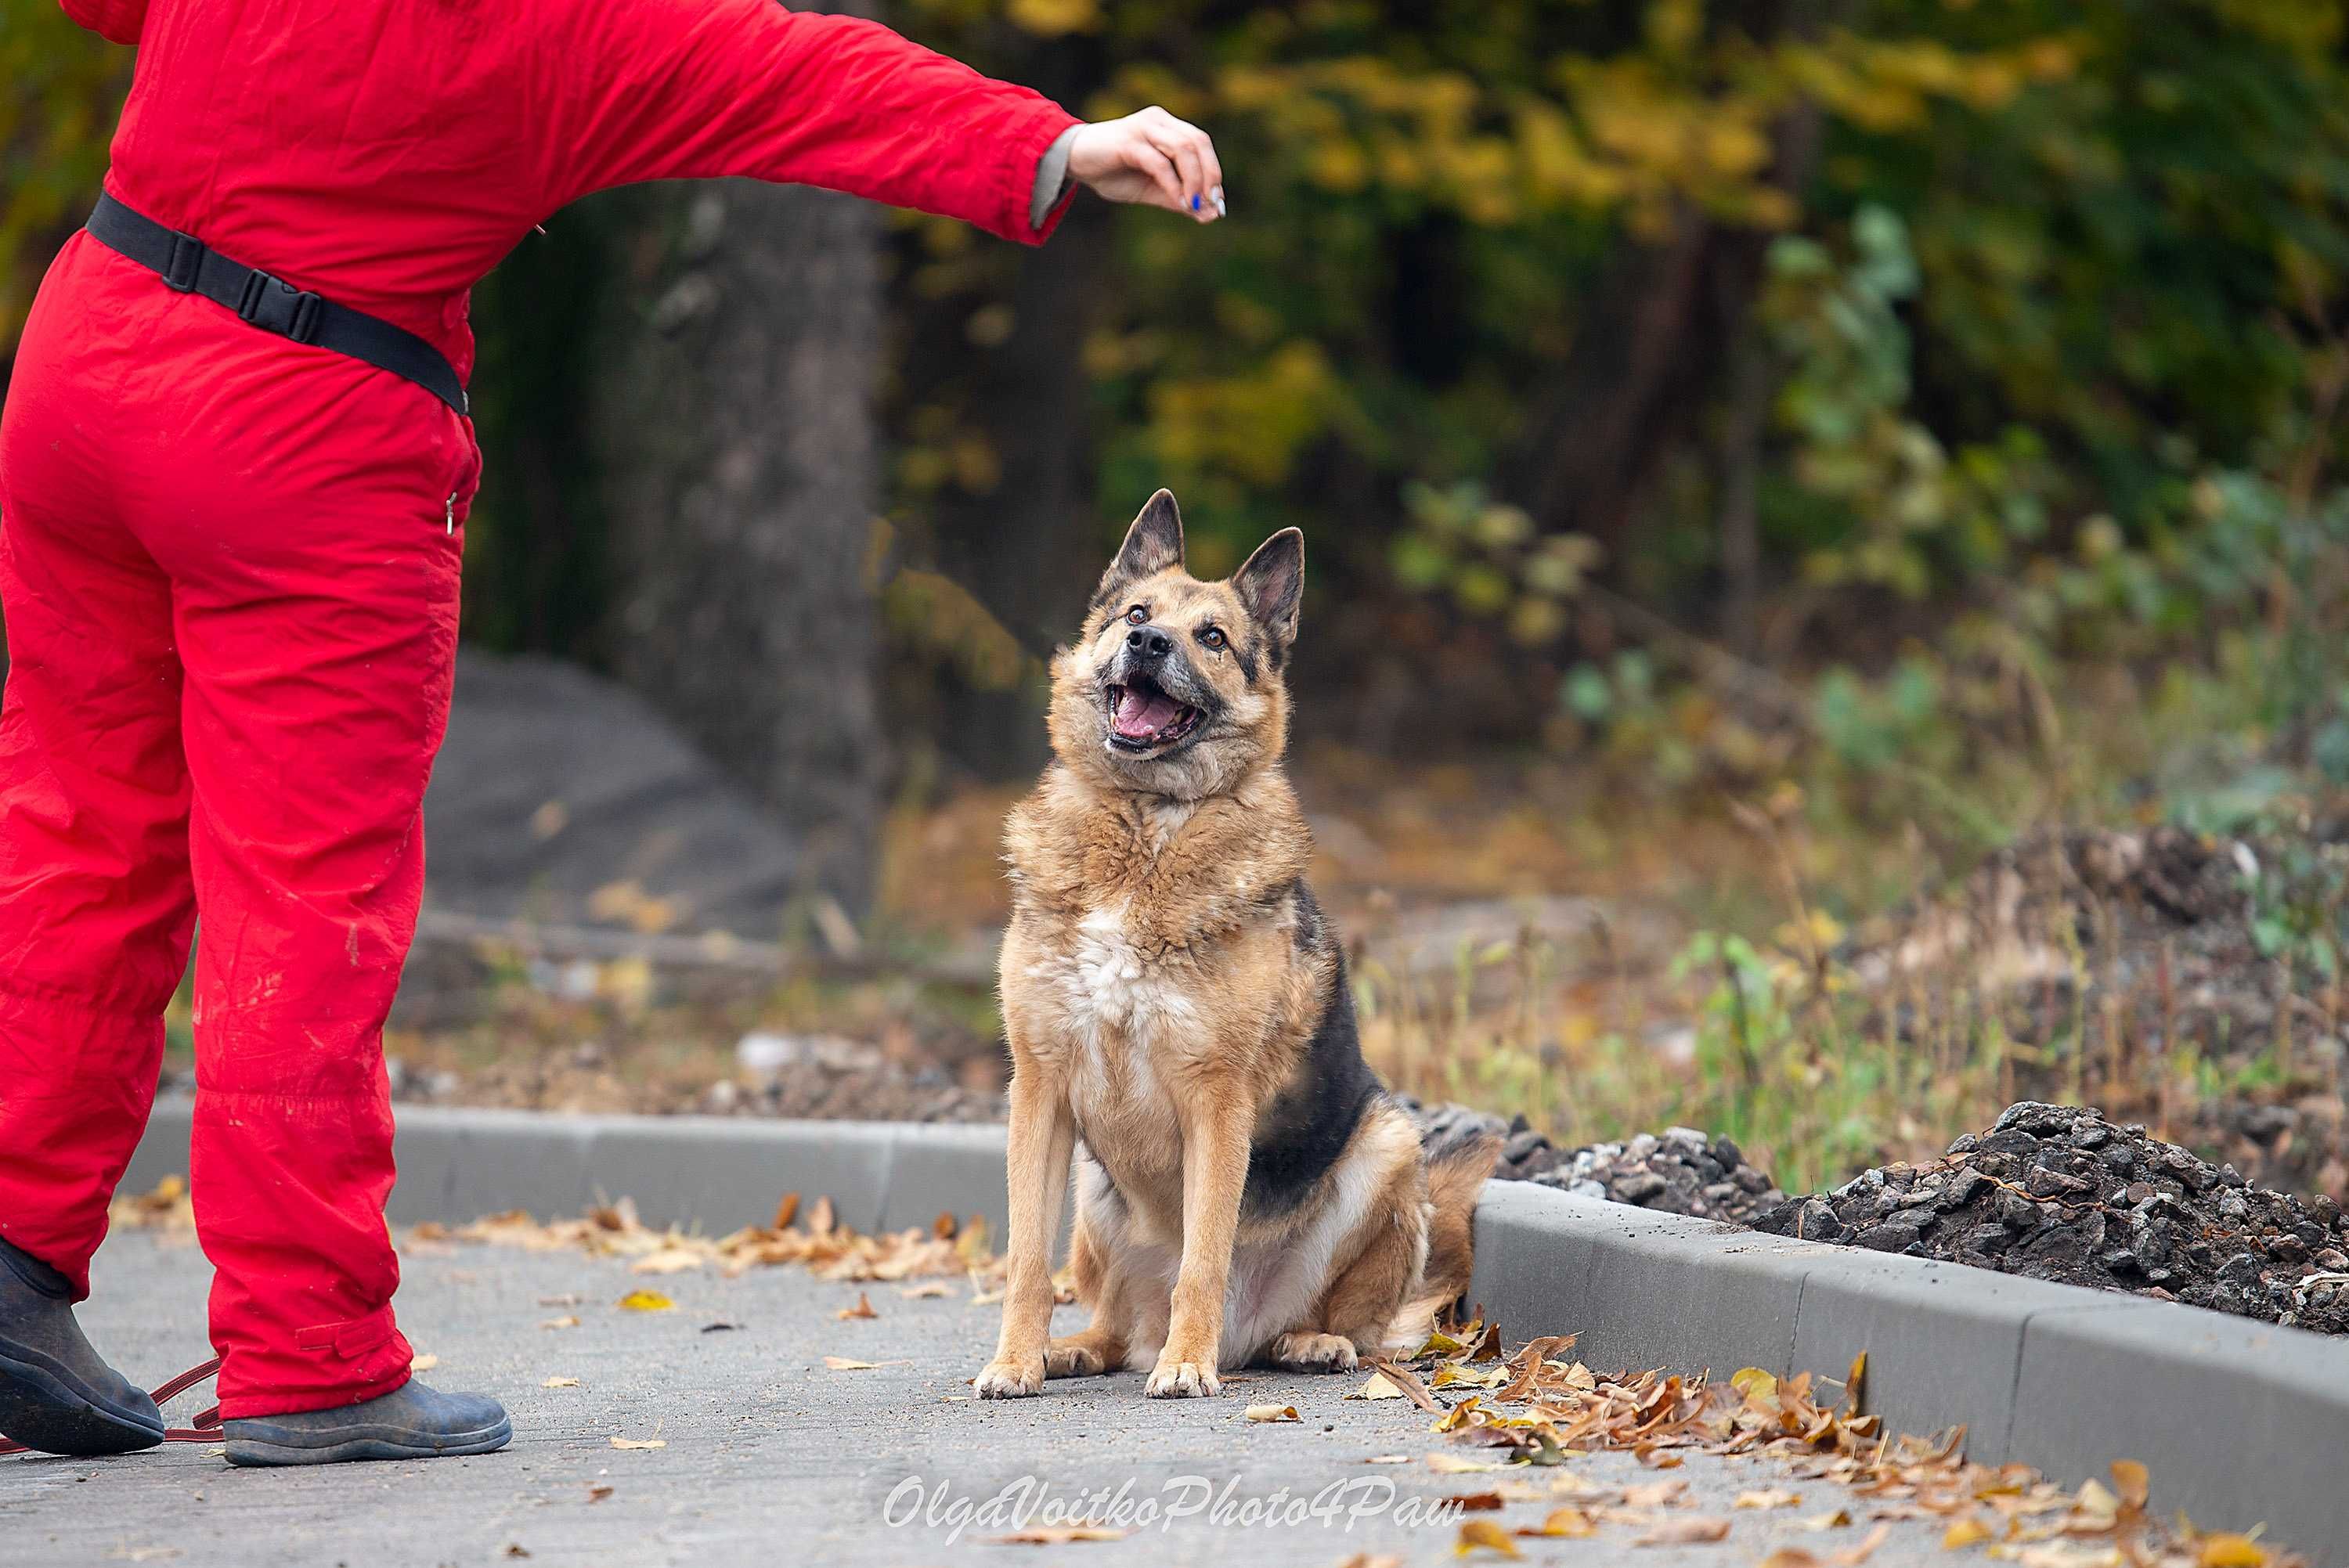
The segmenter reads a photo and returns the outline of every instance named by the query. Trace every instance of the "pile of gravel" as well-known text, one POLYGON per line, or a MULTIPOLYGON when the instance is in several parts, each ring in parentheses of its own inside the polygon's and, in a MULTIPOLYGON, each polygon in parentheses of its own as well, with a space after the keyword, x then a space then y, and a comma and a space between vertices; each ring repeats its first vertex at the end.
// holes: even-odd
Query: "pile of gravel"
POLYGON ((1505 1139, 1494 1175, 1498 1179, 1528 1181, 1583 1195, 1678 1214, 1742 1222, 1785 1200, 1768 1173, 1748 1163, 1736 1142, 1685 1127, 1670 1128, 1661 1134, 1641 1133, 1623 1141, 1560 1149, 1519 1116, 1511 1121, 1454 1104, 1426 1106, 1407 1096, 1395 1097, 1420 1127, 1424 1143, 1438 1148, 1483 1134, 1496 1133, 1505 1139))
POLYGON ((1989 1133, 1958 1138, 1945 1158, 1920 1166, 1899 1164, 1868 1171, 1828 1194, 1784 1200, 1750 1221, 1763 1232, 1956 1262, 2044 1280, 2144 1295, 2326 1333, 2349 1332, 2349 1238, 2339 1205, 2322 1196, 2307 1201, 2250 1186, 2232 1165, 2213 1167, 2184 1149, 2147 1136, 2142 1125, 2116 1126, 2095 1111, 2028 1101, 2010 1106, 1989 1133))
POLYGON ((1767 1172, 1748 1164, 1735 1141, 1684 1127, 1672 1127, 1659 1135, 1640 1133, 1626 1140, 1558 1150, 1539 1133, 1518 1131, 1505 1147, 1500 1174, 1594 1197, 1671 1213, 1742 1222, 1785 1200, 1767 1172))

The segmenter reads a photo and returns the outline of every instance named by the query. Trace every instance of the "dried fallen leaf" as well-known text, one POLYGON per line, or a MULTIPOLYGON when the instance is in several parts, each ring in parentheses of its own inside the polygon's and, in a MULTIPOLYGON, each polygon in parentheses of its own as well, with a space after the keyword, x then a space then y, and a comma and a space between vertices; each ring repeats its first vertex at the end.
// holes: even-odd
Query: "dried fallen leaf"
POLYGON ((1889 1534, 1889 1524, 1879 1524, 1867 1536, 1851 1547, 1831 1554, 1829 1561, 1837 1568, 1857 1568, 1867 1561, 1881 1545, 1889 1534))
POLYGON ((569 1307, 583 1305, 585 1298, 580 1293, 568 1293, 560 1295, 539 1296, 535 1304, 542 1307, 569 1307))
POLYGON ((591 1504, 601 1501, 614 1494, 615 1488, 608 1484, 598 1483, 588 1486, 588 1500, 591 1504))
POLYGON ((556 1376, 552 1376, 543 1380, 542 1387, 549 1389, 576 1387, 581 1387, 581 1380, 575 1377, 556 1376))
MULTIPOLYGON (((1436 1453, 1427 1456, 1429 1468, 1440 1473, 1485 1473, 1521 1469, 1513 1460, 1478 1460, 1448 1453, 1436 1453)), ((1374 1460, 1371 1462, 1402 1462, 1400 1455, 1395 1460, 1374 1460)))
POLYGON ((1848 1511, 1838 1509, 1828 1512, 1806 1517, 1799 1522, 1803 1529, 1813 1532, 1820 1532, 1848 1527, 1853 1522, 1848 1511))
POLYGON ((1730 1520, 1723 1518, 1692 1515, 1666 1520, 1657 1524, 1646 1534, 1636 1539, 1634 1545, 1655 1546, 1707 1543, 1725 1540, 1731 1527, 1730 1520))
POLYGON ((2150 1479, 2148 1468, 2138 1460, 2122 1460, 2114 1461, 2109 1468, 2115 1481, 2115 1489, 2126 1511, 2133 1513, 2143 1511, 2148 1504, 2150 1479))
POLYGON ((671 1298, 661 1293, 648 1289, 637 1289, 623 1296, 616 1305, 621 1308, 628 1311, 649 1312, 675 1310, 676 1304, 671 1298))
POLYGON ((826 1367, 835 1371, 864 1370, 876 1368, 879 1364, 864 1360, 826 1355, 823 1358, 826 1367))
POLYGON ((630 1273, 639 1274, 665 1274, 699 1270, 709 1259, 701 1253, 682 1248, 667 1248, 638 1259, 630 1265, 630 1273))
POLYGON ((1516 1532, 1520 1536, 1586 1538, 1596 1535, 1598 1527, 1588 1515, 1578 1508, 1561 1507, 1551 1511, 1538 1528, 1521 1528, 1516 1532))
POLYGON ((901 1288, 899 1295, 905 1299, 932 1299, 947 1297, 950 1293, 948 1286, 942 1282, 929 1281, 914 1285, 901 1288))
POLYGON ((1454 1548, 1455 1555, 1465 1556, 1480 1549, 1489 1551, 1512 1559, 1519 1558, 1523 1555, 1509 1536, 1497 1523, 1488 1520, 1468 1520, 1461 1523, 1454 1548))
POLYGON ((1814 1553, 1800 1548, 1782 1548, 1773 1552, 1762 1561, 1758 1568, 1822 1568, 1821 1561, 1814 1553))
POLYGON ((1798 1506, 1802 1501, 1802 1493, 1774 1489, 1762 1489, 1737 1493, 1732 1507, 1740 1510, 1772 1510, 1798 1506))
POLYGON ((1404 1398, 1403 1390, 1398 1384, 1389 1379, 1383 1372, 1375 1372, 1361 1388, 1343 1397, 1348 1399, 1374 1400, 1404 1398))
POLYGON ((2197 1561, 2198 1568, 2264 1568, 2270 1560, 2268 1552, 2251 1538, 2241 1534, 2222 1532, 2204 1536, 2200 1542, 2197 1561))
POLYGON ((840 1320, 863 1319, 874 1319, 879 1315, 872 1305, 867 1294, 860 1291, 857 1300, 854 1305, 839 1309, 834 1315, 840 1320))
POLYGON ((1039 1527, 993 1538, 995 1542, 1008 1544, 1051 1545, 1084 1542, 1104 1542, 1121 1540, 1130 1533, 1126 1530, 1087 1526, 1067 1526, 1063 1527, 1039 1527))
POLYGON ((438 1367, 440 1359, 436 1354, 419 1354, 412 1357, 409 1370, 413 1373, 420 1373, 429 1371, 438 1367))
POLYGON ((505 1547, 502 1554, 507 1558, 526 1559, 531 1557, 532 1553, 518 1542, 512 1542, 505 1547))
POLYGON ((1486 1491, 1478 1493, 1452 1495, 1442 1501, 1464 1512, 1495 1511, 1503 1509, 1504 1500, 1498 1491, 1486 1491))
POLYGON ((1247 1406, 1243 1414, 1247 1421, 1263 1423, 1284 1422, 1298 1422, 1300 1418, 1296 1407, 1268 1404, 1247 1406))
POLYGON ((622 1450, 640 1450, 666 1449, 666 1440, 661 1439, 635 1439, 613 1436, 608 1439, 613 1449, 622 1450))
POLYGON ((1952 1523, 1944 1533, 1941 1544, 1946 1550, 1956 1550, 1980 1543, 1992 1538, 1992 1530, 1978 1516, 1970 1515, 1952 1523))
POLYGON ((579 1327, 582 1320, 575 1315, 567 1315, 561 1316, 542 1320, 538 1326, 543 1330, 558 1330, 579 1327))
POLYGON ((1367 1553, 1356 1553, 1338 1564, 1336 1568, 1403 1568, 1402 1558, 1390 1554, 1373 1554, 1367 1553))
POLYGON ((1367 1457, 1362 1463, 1377 1465, 1410 1464, 1412 1457, 1404 1454, 1388 1454, 1367 1457))

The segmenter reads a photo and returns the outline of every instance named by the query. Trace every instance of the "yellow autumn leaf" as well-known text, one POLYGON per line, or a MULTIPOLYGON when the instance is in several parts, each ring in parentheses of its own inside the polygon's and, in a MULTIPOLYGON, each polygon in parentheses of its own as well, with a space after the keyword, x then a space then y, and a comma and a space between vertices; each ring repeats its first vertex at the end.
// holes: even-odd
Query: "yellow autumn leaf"
POLYGON ((1377 1400, 1404 1397, 1402 1388, 1381 1373, 1374 1373, 1360 1389, 1344 1397, 1349 1399, 1377 1400))
POLYGON ((1265 1423, 1278 1422, 1295 1422, 1300 1419, 1296 1407, 1268 1404, 1248 1406, 1244 1412, 1246 1419, 1252 1422, 1265 1423))
POLYGON ((2147 1467, 2140 1461, 2130 1460, 2114 1460, 2110 1467, 2117 1494, 2125 1510, 2131 1512, 2142 1511, 2148 1504, 2150 1478, 2147 1467))
POLYGON ((2264 1568, 2271 1559, 2268 1552, 2249 1537, 2239 1533, 2217 1533, 2202 1537, 2197 1560, 2198 1568, 2264 1568))
POLYGON ((1498 1524, 1489 1520, 1478 1519, 1464 1522, 1460 1525, 1454 1555, 1465 1556, 1482 1548, 1514 1560, 1523 1555, 1509 1536, 1498 1524))
POLYGON ((1537 1529, 1520 1531, 1521 1534, 1548 1537, 1587 1538, 1597 1534, 1597 1524, 1578 1508, 1562 1507, 1551 1511, 1537 1529))
POLYGON ((623 1296, 617 1304, 620 1308, 630 1311, 651 1312, 674 1310, 677 1305, 670 1297, 659 1292, 647 1289, 636 1289, 623 1296))
POLYGON ((552 1376, 543 1380, 542 1387, 547 1388, 568 1388, 581 1387, 581 1380, 575 1377, 557 1376, 552 1376))
POLYGON ((1777 1381, 1774 1375, 1762 1368, 1748 1367, 1733 1375, 1730 1383, 1750 1404, 1764 1404, 1776 1398, 1777 1381))
POLYGON ((1992 1531, 1977 1516, 1970 1516, 1950 1524, 1943 1536, 1942 1546, 1949 1550, 1955 1550, 1982 1542, 1992 1538, 1992 1531))

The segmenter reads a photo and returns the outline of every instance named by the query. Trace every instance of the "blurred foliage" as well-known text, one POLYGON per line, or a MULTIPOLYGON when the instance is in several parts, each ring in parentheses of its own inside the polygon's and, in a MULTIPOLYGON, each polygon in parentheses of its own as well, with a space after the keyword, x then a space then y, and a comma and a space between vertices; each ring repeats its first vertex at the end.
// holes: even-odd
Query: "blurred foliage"
POLYGON ((129 77, 130 52, 108 45, 68 20, 55 0, 0 0, 0 359, 11 349, 39 277, 63 237, 85 218, 105 169, 107 146, 129 77))
MULTIPOLYGON (((1608 295, 1609 269, 1694 220, 1773 237, 1743 318, 1767 367, 1757 505, 1766 663, 1795 671, 1849 666, 1818 689, 1816 720, 1855 763, 1882 761, 1977 697, 2004 702, 2010 728, 2047 718, 2051 660, 2211 650, 2212 620, 2248 607, 2211 564, 2262 546, 2237 514, 2250 486, 2311 506, 2337 449, 2349 233, 2349 87, 2341 8, 2323 0, 2049 4, 2037 0, 1906 0, 1854 5, 1620 3, 1232 7, 914 0, 898 17, 916 35, 1015 77, 1078 50, 1096 115, 1157 100, 1216 130, 1236 221, 1202 231, 1122 213, 1118 277, 1086 344, 1102 548, 1136 495, 1173 484, 1211 568, 1288 522, 1315 535, 1317 602, 1392 606, 1375 632, 1492 624, 1496 681, 1552 681, 1568 745, 1639 722, 1645 694, 1677 702, 1696 661, 1611 614, 1568 609, 1591 572, 1702 639, 1716 634, 1723 595, 1722 466, 1704 430, 1670 455, 1635 527, 1606 547, 1541 535, 1505 481, 1535 430, 1529 411, 1608 295), (1809 125, 1816 158, 1785 150, 1809 125)), ((1010 335, 1009 269, 946 224, 915 223, 907 279, 927 296, 965 303, 975 344, 1010 335)), ((983 412, 945 397, 905 428, 899 504, 994 481, 969 449, 983 412)), ((1734 773, 1784 759, 1766 734, 1783 717, 1715 700, 1734 773)), ((1714 748, 1671 723, 1682 774, 1703 775, 1714 748)))

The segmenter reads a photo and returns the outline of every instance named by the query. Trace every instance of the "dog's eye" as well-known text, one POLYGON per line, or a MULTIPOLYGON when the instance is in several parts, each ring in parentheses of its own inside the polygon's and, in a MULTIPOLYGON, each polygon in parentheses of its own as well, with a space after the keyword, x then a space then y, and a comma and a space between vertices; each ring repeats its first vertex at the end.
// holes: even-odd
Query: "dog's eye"
POLYGON ((1218 628, 1211 626, 1203 630, 1199 634, 1199 640, 1203 645, 1211 650, 1220 650, 1226 645, 1226 634, 1218 628))
POLYGON ((1123 618, 1127 624, 1137 625, 1144 624, 1148 618, 1147 607, 1137 603, 1127 611, 1123 618))

